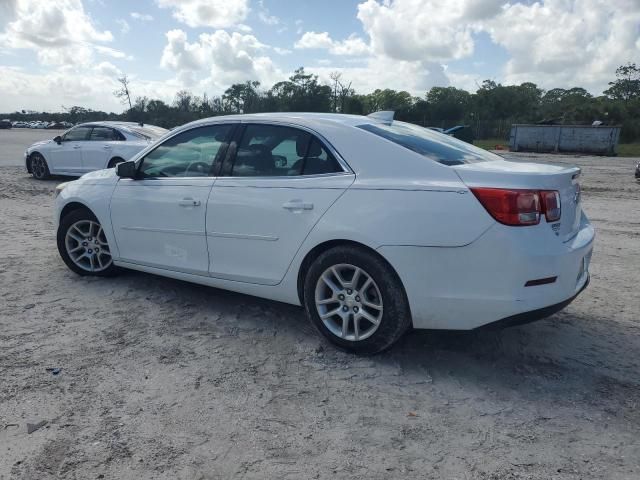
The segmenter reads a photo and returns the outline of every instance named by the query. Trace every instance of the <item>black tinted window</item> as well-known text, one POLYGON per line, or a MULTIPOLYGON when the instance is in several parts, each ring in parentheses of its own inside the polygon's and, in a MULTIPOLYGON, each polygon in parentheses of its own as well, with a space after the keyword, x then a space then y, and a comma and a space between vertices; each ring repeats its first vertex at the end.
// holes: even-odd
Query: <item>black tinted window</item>
POLYGON ((295 128, 270 125, 248 125, 238 146, 235 161, 231 172, 231 176, 292 176, 330 173, 341 171, 339 164, 317 139, 307 132, 295 128))
POLYGON ((111 141, 117 139, 116 132, 112 128, 106 127, 93 127, 90 137, 90 140, 95 141, 111 141))
POLYGON ((391 125, 377 124, 365 124, 357 127, 384 138, 433 160, 445 165, 457 165, 495 160, 500 158, 489 152, 462 141, 441 133, 407 123, 394 121, 391 125))
POLYGON ((63 141, 79 141, 86 140, 91 130, 91 127, 76 127, 67 132, 64 136, 63 141))
POLYGON ((167 140, 144 157, 138 174, 143 178, 174 177, 178 176, 185 177, 210 176, 213 165, 219 155, 223 155, 227 144, 229 135, 232 129, 232 125, 216 125, 196 128, 181 133, 167 140))

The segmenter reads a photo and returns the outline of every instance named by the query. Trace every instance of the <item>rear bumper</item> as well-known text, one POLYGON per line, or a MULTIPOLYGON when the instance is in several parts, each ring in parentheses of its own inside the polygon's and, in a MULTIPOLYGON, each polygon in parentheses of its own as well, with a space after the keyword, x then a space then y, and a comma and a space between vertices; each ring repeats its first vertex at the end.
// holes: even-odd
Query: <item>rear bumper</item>
POLYGON ((583 214, 578 232, 571 240, 563 243, 548 224, 539 229, 515 228, 497 224, 472 244, 463 247, 445 248, 402 246, 383 246, 378 250, 396 270, 405 287, 415 328, 469 330, 492 324, 498 325, 520 323, 548 316, 563 308, 576 298, 587 285, 589 278, 588 269, 595 236, 593 228, 583 214), (525 286, 527 282, 555 277, 552 283, 525 286))
POLYGON ((537 309, 532 311, 516 314, 476 328, 475 330, 497 330, 512 327, 529 323, 544 319, 560 311, 570 304, 590 283, 590 278, 588 274, 584 284, 576 294, 572 297, 559 303, 550 306, 537 309))

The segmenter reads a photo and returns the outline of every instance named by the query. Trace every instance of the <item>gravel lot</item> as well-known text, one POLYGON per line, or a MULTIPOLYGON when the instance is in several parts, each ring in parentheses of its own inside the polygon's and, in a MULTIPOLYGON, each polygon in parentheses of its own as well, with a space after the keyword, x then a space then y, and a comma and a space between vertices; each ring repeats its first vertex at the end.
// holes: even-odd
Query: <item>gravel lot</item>
POLYGON ((33 129, 18 128, 16 129, 0 129, 0 166, 24 165, 24 151, 28 146, 37 141, 48 139, 53 139, 56 135, 60 135, 65 131, 61 130, 33 129))
POLYGON ((129 479, 324 478, 567 479, 631 479, 640 477, 640 294, 640 185, 632 178, 634 159, 528 155, 538 160, 582 165, 584 207, 597 228, 598 238, 593 258, 591 286, 569 308, 547 320, 498 332, 473 333, 413 332, 391 352, 371 358, 360 358, 335 351, 316 335, 299 308, 140 273, 129 272, 111 280, 77 277, 64 266, 55 248, 52 214, 53 188, 60 179, 40 183, 28 177, 7 146, 21 141, 0 130, 0 262, 0 479, 129 479), (28 424, 48 423, 28 434, 28 424), (61 368, 57 376, 46 369, 61 368))

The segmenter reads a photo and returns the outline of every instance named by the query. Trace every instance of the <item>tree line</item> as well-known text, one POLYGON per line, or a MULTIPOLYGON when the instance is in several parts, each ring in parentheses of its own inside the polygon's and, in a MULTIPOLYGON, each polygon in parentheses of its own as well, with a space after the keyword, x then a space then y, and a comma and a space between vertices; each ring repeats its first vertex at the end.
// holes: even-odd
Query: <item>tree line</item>
POLYGON ((422 97, 413 96, 408 92, 389 89, 379 89, 367 94, 357 93, 350 82, 337 72, 330 75, 330 82, 322 83, 316 75, 306 72, 301 66, 289 79, 277 83, 266 90, 257 80, 232 85, 220 96, 196 95, 186 90, 178 91, 172 103, 143 96, 134 96, 135 87, 126 75, 119 79, 121 88, 113 93, 125 104, 126 110, 120 114, 95 111, 76 106, 59 113, 18 112, 10 115, 17 120, 34 119, 77 122, 93 120, 123 120, 147 123, 169 128, 200 118, 228 114, 282 111, 301 112, 330 112, 365 115, 378 110, 395 110, 397 119, 422 125, 446 128, 457 125, 468 125, 474 138, 507 138, 512 123, 567 124, 588 125, 597 120, 606 125, 622 125, 621 142, 640 141, 640 68, 634 62, 618 67, 608 89, 599 96, 594 96, 582 87, 544 89, 531 82, 514 85, 503 85, 487 79, 473 93, 454 87, 433 87, 422 97))

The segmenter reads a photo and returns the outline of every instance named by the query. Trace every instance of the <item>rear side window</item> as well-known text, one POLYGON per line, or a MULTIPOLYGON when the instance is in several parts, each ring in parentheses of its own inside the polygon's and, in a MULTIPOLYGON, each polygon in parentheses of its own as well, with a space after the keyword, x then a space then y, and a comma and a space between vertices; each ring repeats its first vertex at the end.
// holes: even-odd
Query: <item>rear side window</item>
POLYGON ((126 129, 133 135, 146 140, 155 140, 159 138, 169 131, 165 129, 160 127, 146 125, 141 127, 137 126, 130 126, 126 129))
POLYGON ((138 173, 140 178, 187 177, 199 177, 210 176, 215 161, 225 153, 233 125, 212 125, 188 130, 168 139, 144 157, 138 173))
POLYGON ((450 166, 489 161, 500 159, 496 155, 467 143, 444 134, 414 125, 402 122, 394 121, 391 125, 379 124, 364 124, 357 127, 370 132, 393 142, 439 163, 450 166))
POLYGON ((245 130, 240 140, 232 169, 229 175, 239 177, 261 177, 314 175, 341 172, 342 168, 331 153, 314 136, 307 132, 296 128, 272 125, 248 125, 245 130))
POLYGON ((111 128, 107 127, 94 127, 91 133, 90 138, 91 141, 107 141, 120 140, 119 135, 116 131, 111 128))

